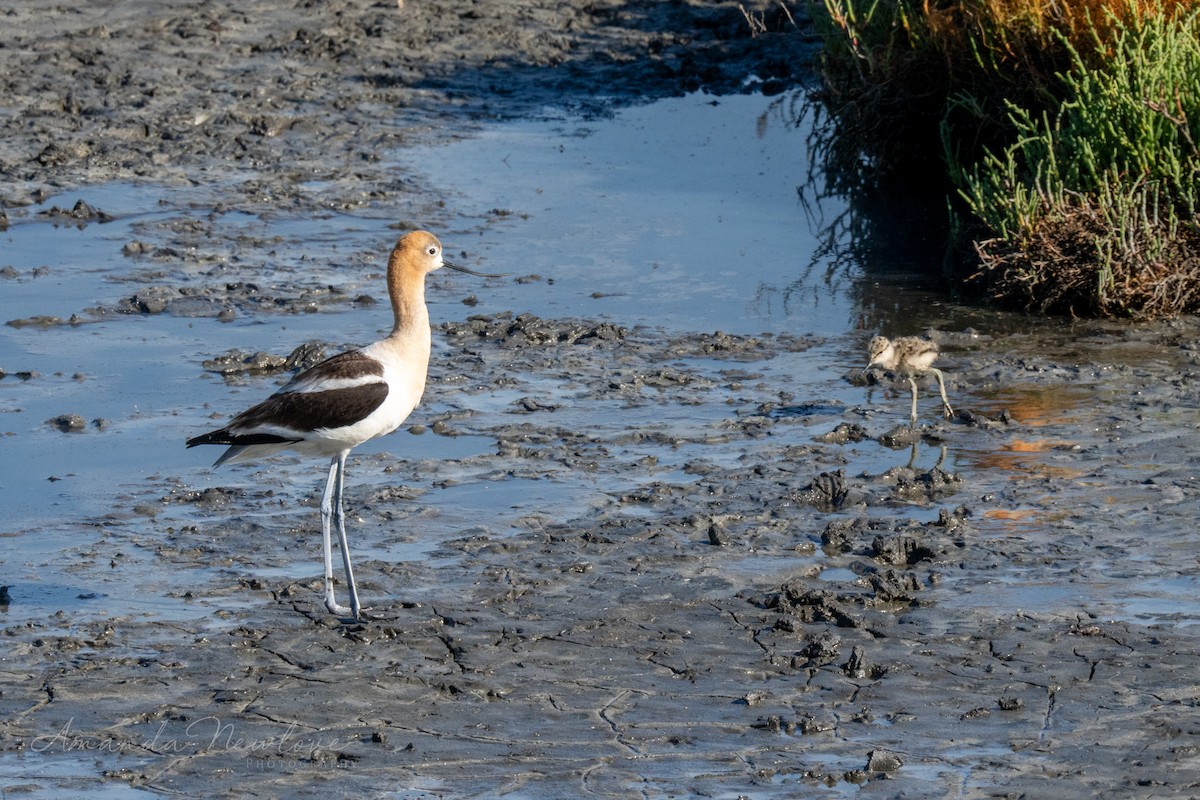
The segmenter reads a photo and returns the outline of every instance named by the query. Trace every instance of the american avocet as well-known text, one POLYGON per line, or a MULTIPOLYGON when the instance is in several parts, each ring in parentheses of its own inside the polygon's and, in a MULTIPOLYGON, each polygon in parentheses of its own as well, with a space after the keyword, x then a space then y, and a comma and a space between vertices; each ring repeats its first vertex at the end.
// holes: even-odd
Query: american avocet
POLYGON ((387 280, 395 323, 390 336, 363 348, 341 353, 296 375, 268 399, 237 415, 225 427, 187 440, 187 447, 210 444, 229 445, 213 466, 267 455, 289 448, 300 453, 332 457, 321 503, 324 561, 325 604, 331 613, 359 619, 361 610, 346 537, 343 503, 343 483, 347 454, 357 445, 396 430, 416 406, 424 390, 431 347, 431 327, 425 299, 425 276, 443 266, 481 277, 503 277, 478 272, 444 261, 441 242, 431 233, 416 230, 399 239, 388 261, 387 280), (348 609, 336 603, 333 585, 331 522, 336 524, 351 605, 348 609))
POLYGON ((899 337, 892 340, 882 336, 874 336, 869 343, 869 362, 867 367, 876 366, 906 375, 910 383, 912 391, 911 419, 914 424, 917 419, 917 386, 914 375, 932 371, 937 378, 945 416, 949 417, 954 414, 948 400, 941 371, 931 365, 939 353, 938 345, 933 341, 917 337, 899 337))

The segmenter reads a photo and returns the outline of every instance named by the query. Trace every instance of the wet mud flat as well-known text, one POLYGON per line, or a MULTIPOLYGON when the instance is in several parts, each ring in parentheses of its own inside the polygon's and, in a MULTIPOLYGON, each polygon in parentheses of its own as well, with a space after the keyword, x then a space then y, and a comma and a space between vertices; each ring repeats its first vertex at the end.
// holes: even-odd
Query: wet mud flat
POLYGON ((398 4, 381 0, 342 0, 321 4, 267 0, 245 3, 138 2, 73 4, 17 2, 5 6, 0 47, 9 112, 0 116, 0 165, 7 179, 1 192, 6 209, 28 205, 59 186, 133 179, 190 188, 183 206, 217 183, 226 206, 271 211, 391 207, 394 219, 415 192, 437 190, 427 176, 396 173, 386 154, 414 142, 468 136, 484 121, 536 114, 551 106, 602 115, 618 105, 704 89, 719 93, 765 87, 775 92, 809 78, 814 41, 801 8, 791 12, 769 3, 504 0, 466 6, 452 0, 398 4), (763 35, 753 36, 747 12, 763 35))
POLYGON ((81 578, 118 571, 144 555, 188 582, 164 593, 210 610, 177 620, 119 613, 34 619, 5 628, 4 744, 32 776, 66 758, 82 764, 70 780, 32 778, 8 789, 113 783, 158 792, 315 796, 324 792, 411 796, 714 795, 792 796, 830 791, 892 796, 1192 796, 1200 776, 1195 745, 1197 606, 1185 591, 1196 579, 1197 480, 1186 427, 1196 425, 1194 325, 1078 331, 1071 346, 1021 335, 986 341, 966 333, 947 342, 954 420, 924 417, 914 453, 906 435, 907 383, 832 371, 825 385, 798 387, 786 380, 788 360, 859 344, 786 336, 677 335, 598 322, 499 313, 442 324, 434 406, 414 432, 487 443, 478 453, 450 459, 407 461, 401 437, 392 452, 356 458, 347 499, 368 621, 343 625, 321 606, 315 507, 305 497, 321 471, 300 461, 203 487, 166 479, 121 500, 156 508, 149 520, 114 514, 76 567, 81 578), (574 502, 543 504, 530 494, 541 484, 569 487, 574 502), (858 405, 828 399, 849 384, 863 395, 858 405), (1086 351, 1114 356, 1105 366, 1074 359, 1086 351), (396 558, 417 541, 422 555, 396 558))
MULTIPOLYGON (((42 614, 15 585, 0 630, 0 773, 5 794, 29 797, 108 792, 122 796, 558 797, 571 796, 1194 797, 1200 778, 1196 747, 1197 557, 1197 326, 1194 319, 1154 325, 1034 324, 960 308, 960 322, 938 325, 954 418, 943 421, 924 382, 921 427, 907 429, 908 383, 860 368, 870 332, 731 334, 532 313, 514 302, 512 310, 439 309, 429 393, 407 429, 352 457, 347 492, 351 540, 369 620, 343 625, 322 608, 316 497, 322 466, 290 457, 224 473, 143 468, 118 483, 111 512, 59 521, 80 543, 52 559, 87 596, 42 614)), ((392 3, 234 6, 218 4, 13 5, 0 54, 16 114, 2 117, 6 207, 15 224, 46 191, 133 175, 190 189, 168 200, 168 219, 139 226, 121 302, 90 299, 55 321, 32 307, 21 330, 58 332, 173 318, 197 325, 382 312, 366 292, 329 280, 337 232, 310 237, 305 260, 273 256, 277 242, 238 230, 243 216, 350 210, 400 228, 417 219, 461 236, 499 224, 532 237, 517 214, 464 220, 440 204, 430 176, 395 172, 378 153, 555 101, 602 113, 595 85, 626 98, 794 79, 795 41, 748 35, 737 3, 497 3, 493 18, 447 3, 408 0, 403 18, 392 3)), ((355 341, 330 324, 316 348, 176 353, 231 384, 226 407, 194 399, 144 424, 148 439, 184 439, 185 427, 267 393, 285 369, 355 341)), ((29 362, 0 377, 16 404, 50 380, 29 362)), ((10 520, 4 539, 34 549, 41 530, 10 520)), ((111 431, 84 417, 81 445, 102 447, 111 431)), ((60 213, 97 226, 106 210, 65 204, 60 213)), ((542 278, 519 274, 494 290, 542 278)), ((25 269, 0 281, 38 281, 25 269)))

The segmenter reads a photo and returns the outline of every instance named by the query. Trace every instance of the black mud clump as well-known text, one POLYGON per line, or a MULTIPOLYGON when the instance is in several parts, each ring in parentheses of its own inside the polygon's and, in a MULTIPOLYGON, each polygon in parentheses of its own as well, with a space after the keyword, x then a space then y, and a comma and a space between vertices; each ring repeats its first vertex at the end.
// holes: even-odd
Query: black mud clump
POLYGON ((936 561, 940 555, 937 543, 928 543, 915 536, 904 534, 889 536, 877 535, 871 544, 869 554, 871 558, 883 563, 904 566, 908 566, 925 561, 936 561))
POLYGON ((894 612, 920 604, 919 595, 925 587, 921 579, 915 572, 890 569, 873 571, 863 576, 852 586, 829 588, 825 585, 815 585, 810 578, 796 578, 783 583, 777 591, 762 596, 756 601, 762 608, 784 614, 787 618, 775 621, 776 628, 787 630, 798 630, 796 623, 812 624, 823 623, 849 628, 889 628, 894 622, 894 612))
POLYGON ((65 220, 80 223, 86 223, 90 222, 105 223, 114 220, 113 216, 92 206, 81 198, 68 210, 62 209, 56 205, 38 214, 41 216, 56 220, 65 220))
POLYGON ((59 415, 50 419, 46 420, 46 424, 57 429, 62 432, 80 432, 86 429, 87 425, 86 421, 81 415, 73 413, 69 413, 59 415))
POLYGON ((953 511, 941 509, 938 520, 924 523, 908 519, 873 516, 858 516, 833 520, 827 524, 820 535, 821 548, 829 555, 853 554, 867 558, 883 565, 911 565, 923 562, 945 562, 955 558, 966 545, 970 529, 967 519, 970 512, 962 507, 953 511))
POLYGON ((247 495, 246 490, 238 487, 226 487, 214 486, 199 490, 191 490, 175 492, 161 498, 161 502, 165 505, 175 504, 196 505, 212 509, 225 507, 247 495))
POLYGON ((913 501, 932 502, 955 493, 959 490, 964 482, 962 478, 956 474, 946 472, 939 467, 935 466, 929 470, 912 476, 906 475, 898 477, 893 493, 893 498, 902 501, 913 501))
POLYGON ((670 338, 663 349, 664 357, 699 357, 723 359, 738 361, 754 361, 772 357, 783 352, 801 352, 809 349, 821 341, 817 336, 800 336, 788 333, 774 334, 768 332, 755 336, 732 334, 720 331, 710 333, 699 333, 670 338))
POLYGON ((811 480, 808 486, 793 495, 794 500, 825 510, 835 510, 865 502, 863 493, 847 484, 845 472, 840 469, 832 472, 824 472, 811 480))
POLYGON ((234 350, 204 361, 202 365, 205 370, 226 376, 243 375, 268 375, 291 371, 302 371, 324 360, 328 351, 325 345, 316 341, 305 343, 297 347, 287 357, 261 351, 249 352, 234 350))
POLYGON ((474 315, 463 321, 443 323, 441 327, 447 336, 458 344, 468 344, 473 340, 483 340, 507 348, 554 345, 599 345, 624 341, 628 333, 627 328, 606 322, 590 322, 570 320, 549 320, 527 313, 515 315, 510 312, 496 315, 474 315))
POLYGON ((325 308, 345 306, 360 300, 350 297, 342 288, 335 286, 299 287, 295 286, 267 287, 242 280, 201 286, 159 284, 148 286, 122 298, 112 306, 99 306, 88 311, 97 316, 116 314, 153 315, 164 314, 187 318, 226 318, 234 311, 249 314, 279 313, 286 314, 311 313, 325 308))
POLYGON ((866 428, 860 424, 841 422, 833 430, 813 437, 813 441, 829 444, 842 444, 857 443, 871 438, 866 428))

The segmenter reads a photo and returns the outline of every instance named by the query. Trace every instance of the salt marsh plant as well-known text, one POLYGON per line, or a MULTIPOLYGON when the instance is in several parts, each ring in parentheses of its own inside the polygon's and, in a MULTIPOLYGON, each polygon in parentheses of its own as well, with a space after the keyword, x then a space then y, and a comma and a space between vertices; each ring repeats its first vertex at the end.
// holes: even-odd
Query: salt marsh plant
POLYGON ((845 170, 850 187, 940 171, 973 266, 965 271, 998 298, 1045 312, 1151 316, 1200 310, 1200 235, 1196 220, 1200 149, 1200 17, 1192 2, 981 0, 906 2, 902 0, 825 0, 816 11, 825 36, 820 97, 835 121, 825 152, 829 168, 845 170))
POLYGON ((976 244, 984 275, 996 293, 1042 309, 1109 314, 1163 315, 1200 309, 1200 234, 1196 218, 1200 173, 1200 26, 1196 12, 1173 19, 1155 15, 1133 20, 1116 29, 1109 58, 1091 66, 1076 53, 1074 65, 1063 75, 1063 100, 1056 110, 1036 114, 1015 105, 1008 106, 1016 139, 999 153, 990 152, 965 175, 963 194, 971 211, 995 236, 976 244))

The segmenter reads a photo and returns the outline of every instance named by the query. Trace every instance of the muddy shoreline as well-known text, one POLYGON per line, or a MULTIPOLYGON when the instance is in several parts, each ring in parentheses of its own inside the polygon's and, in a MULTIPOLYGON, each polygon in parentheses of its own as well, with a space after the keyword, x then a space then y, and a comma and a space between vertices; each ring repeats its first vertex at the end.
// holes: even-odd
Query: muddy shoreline
POLYGON ((763 33, 754 36, 737 2, 681 4, 605 2, 557 3, 500 0, 475 9, 444 1, 412 4, 402 10, 382 1, 316 5, 264 2, 249 8, 227 3, 44 5, 17 2, 5 13, 5 45, 0 51, 11 113, 0 116, 0 167, 6 176, 5 208, 26 205, 58 187, 117 180, 142 180, 190 187, 180 206, 217 204, 205 191, 215 187, 224 208, 285 210, 379 206, 416 217, 425 209, 405 209, 404 198, 431 176, 398 176, 385 162, 385 153, 422 138, 468 136, 479 121, 526 116, 550 107, 603 115, 620 105, 701 90, 722 93, 763 89, 776 92, 809 79, 813 42, 803 15, 796 18, 766 4, 747 5, 763 33), (305 191, 306 182, 323 181, 320 193, 305 191))
MULTIPOLYGON (((37 528, 10 520, 6 561, 0 783, 7 794, 35 797, 120 789, 132 796, 560 797, 564 796, 1192 797, 1200 790, 1196 737, 1200 486, 1193 445, 1200 418, 1198 324, 1191 319, 1152 324, 1036 322, 962 307, 938 331, 956 417, 944 421, 927 401, 916 431, 907 427, 908 384, 882 372, 855 370, 870 332, 736 334, 662 329, 610 318, 566 318, 525 308, 475 313, 470 302, 489 284, 454 287, 463 303, 438 313, 427 403, 382 449, 354 457, 347 494, 357 571, 370 620, 348 626, 321 606, 314 464, 286 456, 246 472, 172 472, 141 465, 119 484, 111 513, 62 520, 83 542, 65 555, 79 606, 36 608, 37 528), (131 580, 140 581, 137 605, 103 602, 131 580), (800 364, 829 365, 816 379, 796 381, 800 364)), ((738 3, 408 3, 395 3, 16 6, 6 12, 0 62, 14 113, 0 116, 4 203, 10 224, 21 224, 41 197, 93 184, 142 180, 173 188, 169 214, 136 227, 123 302, 91 301, 55 321, 32 307, 13 332, 87 331, 91 322, 171 317, 201 325, 382 311, 366 281, 330 282, 327 267, 347 255, 313 242, 312 263, 291 263, 235 224, 240 217, 353 209, 394 225, 521 226, 520 208, 465 222, 438 199, 435 176, 400 172, 380 154, 549 106, 600 116, 625 103, 695 91, 783 90, 808 79, 813 40, 778 4, 745 4, 766 29, 754 37, 738 3)), ((220 417, 303 361, 353 343, 329 332, 270 351, 175 353, 211 377, 181 417, 220 417)), ((38 375, 38 363, 0 364, 5 404, 72 376, 38 375)), ((100 450, 111 431, 86 426, 53 432, 100 450)), ((60 208, 65 219, 101 226, 104 206, 60 208)), ((165 418, 150 434, 183 440, 189 431, 165 418)), ((36 281, 23 264, 0 281, 36 281)))

